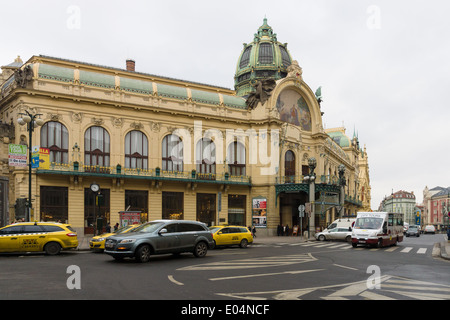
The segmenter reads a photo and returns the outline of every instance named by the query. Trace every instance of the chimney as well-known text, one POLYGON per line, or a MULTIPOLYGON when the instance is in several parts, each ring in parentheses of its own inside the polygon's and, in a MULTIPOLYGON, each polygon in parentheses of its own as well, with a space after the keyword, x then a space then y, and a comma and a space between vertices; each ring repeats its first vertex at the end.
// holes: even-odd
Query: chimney
POLYGON ((135 69, 135 61, 131 59, 127 59, 126 62, 126 70, 129 71, 133 71, 134 73, 135 69))

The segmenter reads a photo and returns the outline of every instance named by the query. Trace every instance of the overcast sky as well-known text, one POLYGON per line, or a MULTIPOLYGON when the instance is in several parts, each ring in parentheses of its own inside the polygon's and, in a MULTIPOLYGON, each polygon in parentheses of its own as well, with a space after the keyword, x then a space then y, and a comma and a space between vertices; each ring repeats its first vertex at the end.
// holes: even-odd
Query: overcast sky
POLYGON ((446 98, 450 88, 450 18, 450 2, 443 0, 414 1, 316 0, 291 1, 241 0, 217 1, 213 0, 103 1, 30 0, 26 1, 2 1, 0 24, 2 35, 0 39, 0 65, 8 65, 20 54, 24 62, 32 56, 41 54, 125 69, 125 60, 130 57, 136 61, 136 71, 230 88, 234 87, 234 75, 238 58, 245 43, 250 43, 265 16, 281 43, 287 43, 290 54, 303 67, 303 78, 314 92, 321 85, 323 98, 322 109, 325 128, 344 126, 350 139, 356 129, 362 146, 366 146, 369 159, 372 194, 372 209, 377 209, 383 197, 399 190, 414 191, 418 203, 422 203, 424 187, 450 186, 450 105, 446 98))

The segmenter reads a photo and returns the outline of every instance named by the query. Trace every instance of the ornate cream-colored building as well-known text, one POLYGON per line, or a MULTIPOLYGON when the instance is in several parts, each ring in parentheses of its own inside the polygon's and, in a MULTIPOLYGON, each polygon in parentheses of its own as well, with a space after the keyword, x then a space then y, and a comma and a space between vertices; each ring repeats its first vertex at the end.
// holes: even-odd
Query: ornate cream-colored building
POLYGON ((361 150, 356 136, 347 145, 339 142, 335 131, 345 135, 341 128, 323 130, 320 99, 304 81, 302 69, 264 20, 252 42, 245 45, 239 57, 235 77, 235 90, 148 74, 135 71, 134 61, 128 59, 126 70, 40 55, 33 56, 24 63, 18 58, 13 64, 2 67, 0 78, 0 118, 2 122, 1 171, 2 200, 8 204, 2 210, 0 223, 5 224, 16 218, 28 217, 26 211, 29 181, 28 168, 8 165, 8 143, 29 145, 29 125, 19 125, 27 112, 37 120, 32 135, 32 144, 49 150, 49 160, 41 159, 39 167, 31 170, 31 219, 67 221, 81 233, 92 234, 95 217, 101 217, 112 225, 119 221, 119 212, 126 210, 141 211, 141 221, 165 218, 198 220, 209 224, 224 224, 257 225, 260 233, 275 234, 278 225, 300 225, 298 207, 313 203, 313 218, 305 216, 301 222, 303 229, 323 227, 337 216, 342 206, 341 215, 353 215, 362 210, 370 210, 370 184, 366 149, 361 150), (103 200, 96 204, 96 194, 89 188, 94 182, 100 185, 103 200), (346 195, 338 201, 342 189, 346 195))

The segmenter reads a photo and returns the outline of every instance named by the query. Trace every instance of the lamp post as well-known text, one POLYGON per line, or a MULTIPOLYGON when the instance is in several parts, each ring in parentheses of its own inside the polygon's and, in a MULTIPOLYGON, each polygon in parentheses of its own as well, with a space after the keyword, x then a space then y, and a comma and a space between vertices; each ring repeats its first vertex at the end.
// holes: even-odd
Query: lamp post
POLYGON ((308 233, 308 238, 310 238, 314 235, 315 229, 315 180, 316 176, 314 172, 315 167, 316 168, 317 163, 316 158, 312 157, 308 159, 309 173, 309 175, 304 177, 304 181, 305 180, 310 183, 309 184, 309 191, 310 213, 309 224, 308 233))
POLYGON ((44 122, 39 116, 43 114, 32 114, 26 110, 25 113, 19 113, 20 117, 16 120, 20 126, 27 125, 27 131, 29 132, 28 151, 29 151, 28 162, 29 171, 28 192, 27 208, 26 221, 30 221, 31 216, 32 204, 32 187, 31 189, 32 181, 32 135, 34 128, 38 126, 42 126, 44 122))
POLYGON ((345 167, 342 163, 338 168, 339 179, 340 191, 340 199, 339 214, 339 218, 341 218, 342 214, 342 209, 344 208, 345 200, 345 188, 346 182, 344 174, 345 174, 345 167))

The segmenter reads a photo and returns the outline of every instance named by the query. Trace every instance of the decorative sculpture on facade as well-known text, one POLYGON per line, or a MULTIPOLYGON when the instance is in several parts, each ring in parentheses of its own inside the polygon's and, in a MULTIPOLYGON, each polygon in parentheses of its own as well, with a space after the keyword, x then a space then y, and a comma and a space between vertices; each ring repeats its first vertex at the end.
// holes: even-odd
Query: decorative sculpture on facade
POLYGON ((277 85, 276 84, 275 80, 271 79, 266 79, 261 81, 257 81, 254 87, 255 87, 255 91, 251 93, 250 94, 247 99, 246 103, 248 108, 250 109, 254 109, 260 101, 262 105, 264 105, 271 95, 271 93, 275 87, 277 85))

